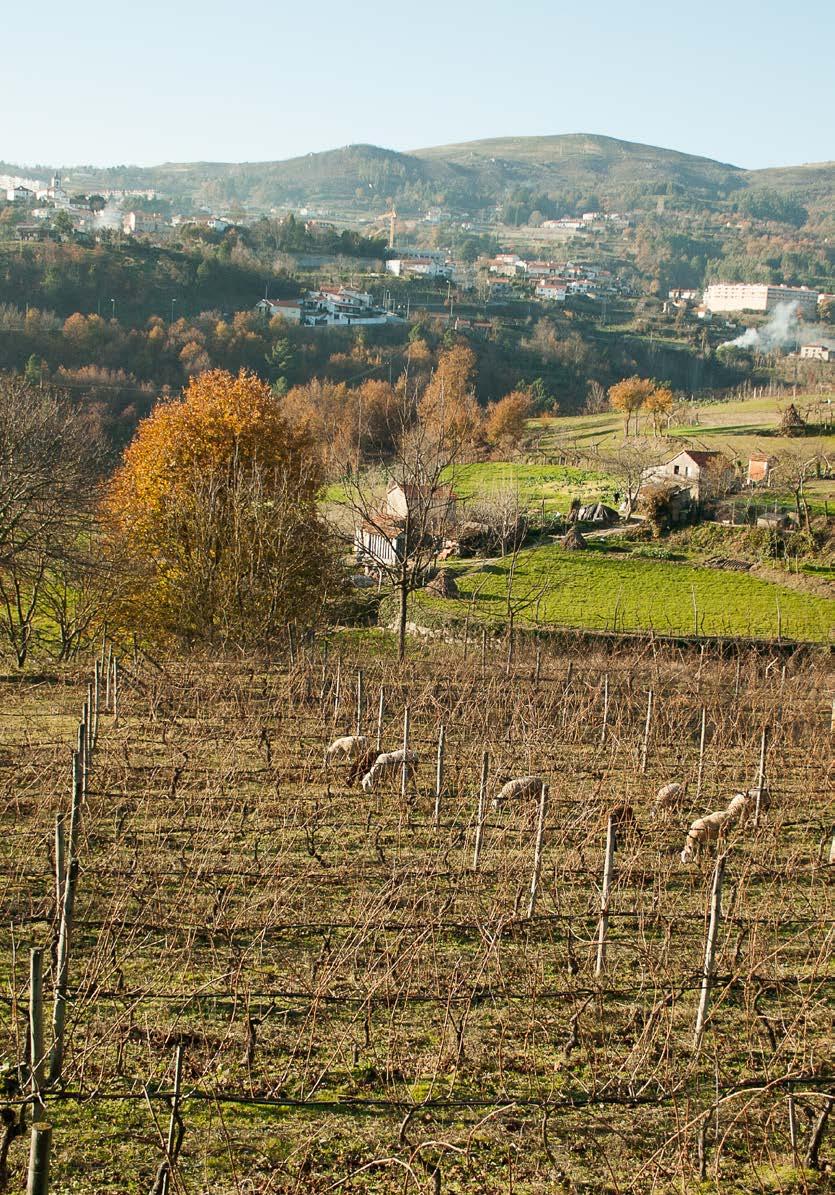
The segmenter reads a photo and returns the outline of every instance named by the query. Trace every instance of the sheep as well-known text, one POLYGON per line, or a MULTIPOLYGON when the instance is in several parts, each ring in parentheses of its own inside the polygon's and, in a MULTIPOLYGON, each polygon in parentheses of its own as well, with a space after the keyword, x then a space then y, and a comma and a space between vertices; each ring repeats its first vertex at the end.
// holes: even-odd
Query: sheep
POLYGON ((744 824, 750 815, 756 808, 759 795, 760 810, 767 810, 770 804, 770 794, 765 786, 760 792, 756 786, 745 791, 734 794, 727 808, 728 813, 734 820, 744 824))
POLYGON ((744 824, 751 809, 752 805, 756 798, 751 796, 749 792, 739 792, 734 795, 728 805, 726 811, 729 821, 744 824))
POLYGON ((728 809, 713 812, 695 820, 691 825, 687 835, 684 848, 681 853, 681 861, 686 864, 699 855, 704 847, 719 837, 729 819, 728 809))
POLYGON ((673 782, 661 787, 655 795, 653 816, 662 816, 677 808, 683 803, 687 793, 688 782, 681 783, 673 782))
POLYGON ((377 784, 387 778, 400 774, 405 763, 408 776, 413 776, 419 761, 418 753, 413 750, 400 750, 379 754, 369 770, 363 777, 361 781, 362 788, 367 792, 371 792, 377 784))
POLYGON ((347 735, 335 739, 328 747, 325 754, 326 765, 340 758, 350 761, 362 752, 366 747, 368 739, 366 735, 347 735))
POLYGON ((491 802, 494 809, 500 809, 506 801, 540 797, 544 782, 541 777, 529 775, 508 780, 491 802))

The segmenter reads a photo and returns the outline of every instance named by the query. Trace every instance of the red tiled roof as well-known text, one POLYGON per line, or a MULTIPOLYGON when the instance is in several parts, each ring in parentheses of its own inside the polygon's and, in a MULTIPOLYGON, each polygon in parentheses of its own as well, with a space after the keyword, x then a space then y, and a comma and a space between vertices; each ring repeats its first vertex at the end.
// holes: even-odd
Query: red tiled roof
POLYGON ((701 467, 709 467, 719 462, 727 463, 722 453, 714 450, 695 450, 685 449, 682 454, 689 456, 695 463, 701 467))

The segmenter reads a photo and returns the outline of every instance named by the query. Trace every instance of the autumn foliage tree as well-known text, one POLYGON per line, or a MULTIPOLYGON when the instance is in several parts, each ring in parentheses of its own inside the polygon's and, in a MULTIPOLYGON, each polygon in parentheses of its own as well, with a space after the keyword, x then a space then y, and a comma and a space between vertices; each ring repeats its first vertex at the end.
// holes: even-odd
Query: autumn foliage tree
POLYGON ((652 418, 654 434, 658 435, 660 421, 672 413, 675 399, 672 391, 668 386, 659 385, 654 387, 644 400, 644 409, 652 418))
POLYGON ((654 383, 649 379, 643 379, 637 376, 633 376, 622 380, 609 388, 608 395, 611 408, 619 412, 624 416, 625 426, 625 433, 628 437, 633 414, 637 423, 637 414, 655 388, 654 383))
POLYGON ((113 551, 124 563, 126 581, 119 613, 125 625, 158 642, 249 646, 269 643, 290 620, 314 621, 338 583, 335 548, 315 506, 321 471, 306 429, 291 429, 267 383, 245 370, 235 376, 219 369, 193 377, 181 398, 160 405, 141 425, 107 491, 105 506, 113 551))
POLYGON ((440 355, 436 368, 422 394, 417 409, 418 417, 430 435, 456 442, 465 453, 473 448, 483 439, 483 414, 475 395, 476 356, 466 344, 460 343, 452 346, 440 355))
POLYGON ((521 439, 525 431, 527 421, 532 415, 532 404, 530 392, 523 390, 513 390, 498 401, 488 406, 485 427, 485 435, 490 444, 499 447, 515 447, 521 439))

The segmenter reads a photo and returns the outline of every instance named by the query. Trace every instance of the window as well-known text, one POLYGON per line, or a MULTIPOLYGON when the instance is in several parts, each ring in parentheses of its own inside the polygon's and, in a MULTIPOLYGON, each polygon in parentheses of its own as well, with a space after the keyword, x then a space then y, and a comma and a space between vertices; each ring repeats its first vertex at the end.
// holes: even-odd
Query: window
POLYGON ((674 474, 678 475, 680 471, 679 465, 675 465, 674 468, 674 474))

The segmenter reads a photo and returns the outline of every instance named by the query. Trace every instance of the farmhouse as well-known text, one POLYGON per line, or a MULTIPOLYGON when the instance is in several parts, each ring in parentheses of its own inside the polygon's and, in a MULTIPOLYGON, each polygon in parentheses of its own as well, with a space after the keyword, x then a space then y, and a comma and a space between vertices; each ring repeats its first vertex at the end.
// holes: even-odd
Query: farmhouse
POLYGON ((385 497, 379 510, 370 514, 358 524, 355 533, 355 550, 357 561, 369 568, 389 567, 401 558, 404 549, 407 521, 411 522, 410 537, 414 535, 440 543, 444 534, 455 521, 457 514, 457 495, 449 487, 435 487, 409 483, 400 483, 393 479, 389 483, 385 497))
POLYGON ((8 202, 23 203, 29 204, 35 201, 36 196, 34 191, 22 184, 18 184, 7 189, 6 195, 8 202))
POLYGON ((689 449, 680 452, 667 463, 645 470, 644 481, 669 480, 675 482, 677 486, 688 491, 693 501, 700 502, 728 493, 735 486, 736 474, 733 466, 721 452, 689 449))
POLYGON ((256 304, 256 310, 263 312, 269 318, 277 316, 294 323, 300 323, 302 318, 303 300, 298 299, 282 300, 272 300, 264 298, 256 304))
POLYGON ((403 276, 424 277, 433 278, 450 276, 452 268, 450 263, 420 256, 405 258, 393 258, 386 261, 385 266, 387 272, 399 277, 403 276))

